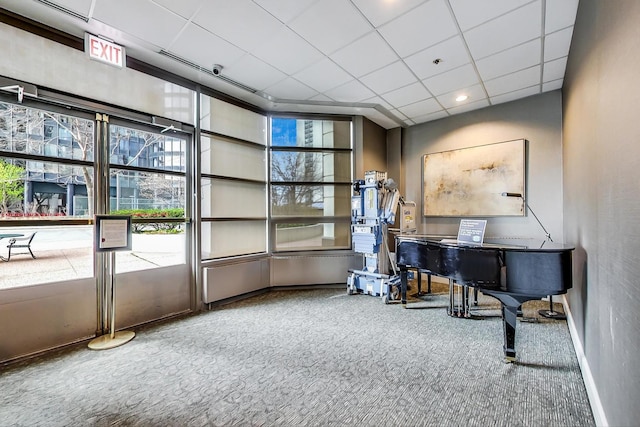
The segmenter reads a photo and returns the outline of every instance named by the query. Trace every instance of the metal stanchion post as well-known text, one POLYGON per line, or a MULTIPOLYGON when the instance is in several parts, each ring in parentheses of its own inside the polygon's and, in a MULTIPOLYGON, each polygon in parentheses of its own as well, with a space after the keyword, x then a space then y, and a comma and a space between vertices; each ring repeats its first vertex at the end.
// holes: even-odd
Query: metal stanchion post
POLYGON ((110 288, 110 304, 108 308, 110 311, 110 333, 98 337, 90 341, 88 345, 89 349, 98 350, 110 349, 127 343, 135 337, 135 333, 132 331, 120 331, 116 332, 115 328, 116 308, 116 294, 115 279, 116 253, 112 250, 109 262, 109 268, 110 272, 109 276, 110 288))

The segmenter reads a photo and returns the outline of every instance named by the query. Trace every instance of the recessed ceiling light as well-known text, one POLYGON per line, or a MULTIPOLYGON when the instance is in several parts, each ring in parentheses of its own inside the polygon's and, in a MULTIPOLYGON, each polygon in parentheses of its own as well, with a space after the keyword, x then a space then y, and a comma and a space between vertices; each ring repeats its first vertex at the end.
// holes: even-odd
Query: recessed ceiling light
POLYGON ((468 98, 468 96, 466 95, 461 95, 456 98, 457 103, 458 102, 461 102, 467 100, 468 98))

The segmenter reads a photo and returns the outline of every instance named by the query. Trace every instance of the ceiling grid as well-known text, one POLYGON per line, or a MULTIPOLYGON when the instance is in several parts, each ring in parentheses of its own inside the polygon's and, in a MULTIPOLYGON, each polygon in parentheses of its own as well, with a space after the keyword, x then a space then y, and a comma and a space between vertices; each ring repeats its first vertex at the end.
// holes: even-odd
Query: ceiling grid
POLYGON ((88 32, 105 37, 125 47, 129 56, 270 111, 292 111, 364 115, 384 128, 405 127, 555 89, 561 88, 579 0, 493 0, 488 2, 473 0, 236 0, 136 0, 3 0, 2 8, 78 37, 88 32), (223 66, 221 75, 210 72, 216 63, 223 66), (456 101, 458 95, 467 95, 466 101, 456 101))

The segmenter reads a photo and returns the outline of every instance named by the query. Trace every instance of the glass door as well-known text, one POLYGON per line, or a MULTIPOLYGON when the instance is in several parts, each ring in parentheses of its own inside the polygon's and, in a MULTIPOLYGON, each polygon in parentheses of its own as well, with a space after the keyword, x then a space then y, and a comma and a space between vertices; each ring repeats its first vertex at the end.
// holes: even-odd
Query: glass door
POLYGON ((37 101, 26 101, 18 105, 8 97, 0 96, 0 332, 3 339, 2 362, 101 335, 111 326, 103 318, 105 295, 104 254, 94 254, 94 214, 131 214, 133 226, 132 251, 116 253, 116 329, 127 328, 197 309, 198 301, 194 276, 191 219, 193 195, 191 148, 192 134, 101 114, 37 101), (15 325, 19 325, 19 334, 15 333, 15 325))

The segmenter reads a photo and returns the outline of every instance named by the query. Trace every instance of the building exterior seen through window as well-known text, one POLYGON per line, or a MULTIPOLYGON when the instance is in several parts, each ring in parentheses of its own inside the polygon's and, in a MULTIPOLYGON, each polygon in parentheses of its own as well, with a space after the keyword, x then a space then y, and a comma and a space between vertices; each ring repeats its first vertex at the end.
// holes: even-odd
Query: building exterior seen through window
POLYGON ((350 121, 301 119, 297 118, 281 118, 274 117, 271 121, 271 158, 270 201, 273 237, 272 242, 274 251, 286 251, 348 248, 350 244, 349 225, 352 167, 352 134, 350 121))
MULTIPOLYGON (((3 267, 0 288, 22 286, 60 280, 93 276, 93 226, 86 223, 51 220, 92 218, 95 212, 97 156, 95 122, 88 113, 81 117, 0 101, 0 250, 0 255, 6 258, 9 235, 35 235, 30 246, 36 256, 13 256, 3 267), (25 277, 22 270, 28 266, 34 273, 25 277)), ((119 254, 118 272, 149 269, 186 262, 185 220, 186 215, 187 137, 173 133, 162 133, 141 125, 139 129, 112 123, 108 127, 109 154, 100 167, 109 169, 109 214, 132 215, 133 252, 119 254)))
POLYGON ((6 154, 0 162, 0 171, 3 187, 0 191, 0 216, 5 217, 46 216, 85 216, 89 214, 88 195, 87 188, 93 186, 94 134, 94 121, 59 114, 12 104, 0 102, 0 150, 6 154))
MULTIPOLYGON (((94 178, 93 174, 94 152, 94 121, 0 102, 0 150, 6 154, 0 161, 0 214, 3 218, 62 216, 83 217, 92 216, 94 178)), ((185 140, 168 135, 141 131, 113 125, 110 128, 110 206, 112 210, 131 209, 183 209, 185 193, 185 140)))

